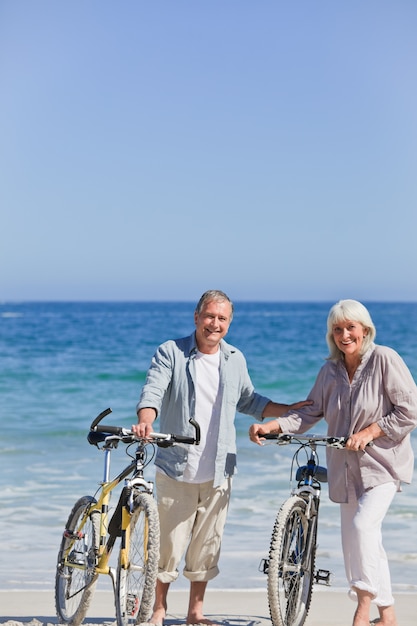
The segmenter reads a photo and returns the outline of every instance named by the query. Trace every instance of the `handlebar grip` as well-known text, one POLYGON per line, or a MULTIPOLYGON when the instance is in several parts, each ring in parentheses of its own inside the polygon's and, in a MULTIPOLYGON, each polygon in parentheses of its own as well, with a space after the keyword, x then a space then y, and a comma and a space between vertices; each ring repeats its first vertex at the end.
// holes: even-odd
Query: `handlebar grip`
POLYGON ((200 444, 201 437, 200 426, 198 422, 194 419, 190 418, 189 422, 194 427, 195 431, 195 440, 191 440, 193 444, 198 445, 200 444))
POLYGON ((98 415, 93 421, 90 427, 91 430, 97 430, 96 427, 101 420, 113 411, 112 410, 111 408, 107 408, 98 415))
POLYGON ((100 426, 96 425, 95 428, 90 430, 87 439, 90 444, 98 446, 98 444, 104 442, 107 437, 114 435, 122 439, 126 443, 133 442, 134 438, 133 433, 122 427, 116 426, 110 426, 104 425, 100 426))
POLYGON ((178 442, 176 443, 195 444, 196 442, 196 440, 194 438, 190 437, 174 435, 172 437, 173 441, 178 442))
POLYGON ((259 436, 263 438, 266 440, 277 440, 285 443, 286 442, 290 442, 291 440, 291 436, 286 434, 278 433, 267 433, 259 436))
POLYGON ((103 425, 101 426, 96 426, 93 430, 96 432, 102 432, 116 435, 121 436, 125 434, 126 434, 126 430, 122 427, 116 426, 103 425))

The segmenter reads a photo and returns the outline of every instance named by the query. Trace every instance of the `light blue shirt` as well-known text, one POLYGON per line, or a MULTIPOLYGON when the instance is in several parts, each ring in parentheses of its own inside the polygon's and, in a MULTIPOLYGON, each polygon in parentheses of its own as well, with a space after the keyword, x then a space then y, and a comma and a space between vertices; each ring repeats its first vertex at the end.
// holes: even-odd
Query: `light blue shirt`
MULTIPOLYGON (((195 430, 188 420, 195 417, 195 365, 194 361, 197 351, 194 332, 191 336, 175 340, 170 340, 160 345, 152 359, 137 407, 137 411, 142 408, 154 408, 160 420, 160 432, 194 436, 195 430)), ((225 478, 234 475, 236 466, 236 434, 234 422, 237 411, 261 420, 263 411, 270 399, 255 392, 247 367, 246 361, 241 351, 222 340, 220 344, 220 371, 221 413, 215 465, 214 487, 220 485, 225 478)), ((188 451, 186 447, 176 445, 166 448, 158 448, 155 464, 171 478, 181 481, 187 461, 188 451)))

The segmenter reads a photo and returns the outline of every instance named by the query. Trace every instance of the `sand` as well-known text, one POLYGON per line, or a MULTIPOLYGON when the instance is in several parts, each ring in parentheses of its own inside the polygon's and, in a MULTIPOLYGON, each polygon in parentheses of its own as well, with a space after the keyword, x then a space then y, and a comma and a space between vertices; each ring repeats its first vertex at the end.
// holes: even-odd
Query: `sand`
MULTIPOLYGON (((206 616, 225 626, 271 626, 265 590, 208 590, 206 594, 205 609, 206 616)), ((53 592, 19 591, 0 591, 0 625, 17 626, 25 625, 38 626, 58 623, 55 613, 53 592)), ((324 587, 319 587, 314 590, 310 611, 304 626, 351 626, 355 605, 345 593, 324 587)), ((115 617, 112 592, 97 591, 84 624, 114 625, 115 617)), ((397 617, 399 626, 417 626, 417 593, 400 593, 395 596, 397 617)), ((169 595, 169 607, 166 622, 167 626, 184 625, 187 606, 188 592, 172 590, 169 595)), ((373 607, 371 619, 378 617, 377 609, 373 607)))

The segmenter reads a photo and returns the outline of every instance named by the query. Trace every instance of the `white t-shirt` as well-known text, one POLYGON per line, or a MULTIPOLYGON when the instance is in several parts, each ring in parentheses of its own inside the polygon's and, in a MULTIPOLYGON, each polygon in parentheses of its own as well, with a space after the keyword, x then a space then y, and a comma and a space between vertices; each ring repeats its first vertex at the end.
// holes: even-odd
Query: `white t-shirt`
POLYGON ((196 377, 195 386, 196 402, 195 419, 199 423, 201 431, 200 445, 190 445, 187 464, 183 476, 184 482, 201 483, 206 482, 214 479, 215 462, 217 450, 221 403, 221 395, 219 389, 219 376, 220 350, 213 354, 205 354, 197 351, 195 362, 196 377))

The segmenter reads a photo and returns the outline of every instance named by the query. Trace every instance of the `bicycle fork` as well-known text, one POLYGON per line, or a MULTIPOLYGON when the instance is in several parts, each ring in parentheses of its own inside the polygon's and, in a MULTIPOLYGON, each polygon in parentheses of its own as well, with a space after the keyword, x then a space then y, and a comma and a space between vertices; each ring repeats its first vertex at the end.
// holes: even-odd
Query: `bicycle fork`
MULTIPOLYGON (((309 559, 315 559, 318 519, 320 499, 320 489, 316 489, 310 485, 305 485, 295 490, 292 492, 303 498, 307 503, 305 515, 308 522, 307 541, 305 554, 309 555, 309 559)), ((314 572, 314 581, 318 584, 323 584, 330 586, 331 571, 319 568, 314 572)))
MULTIPOLYGON (((122 500, 121 517, 121 537, 120 560, 120 566, 125 569, 128 569, 130 565, 129 560, 129 552, 131 533, 131 518, 135 508, 135 496, 141 490, 151 495, 153 492, 153 483, 145 480, 142 476, 139 476, 125 481, 124 495, 122 500)), ((145 524, 143 542, 144 540, 144 550, 145 558, 147 561, 148 531, 148 521, 145 517, 145 524)))

